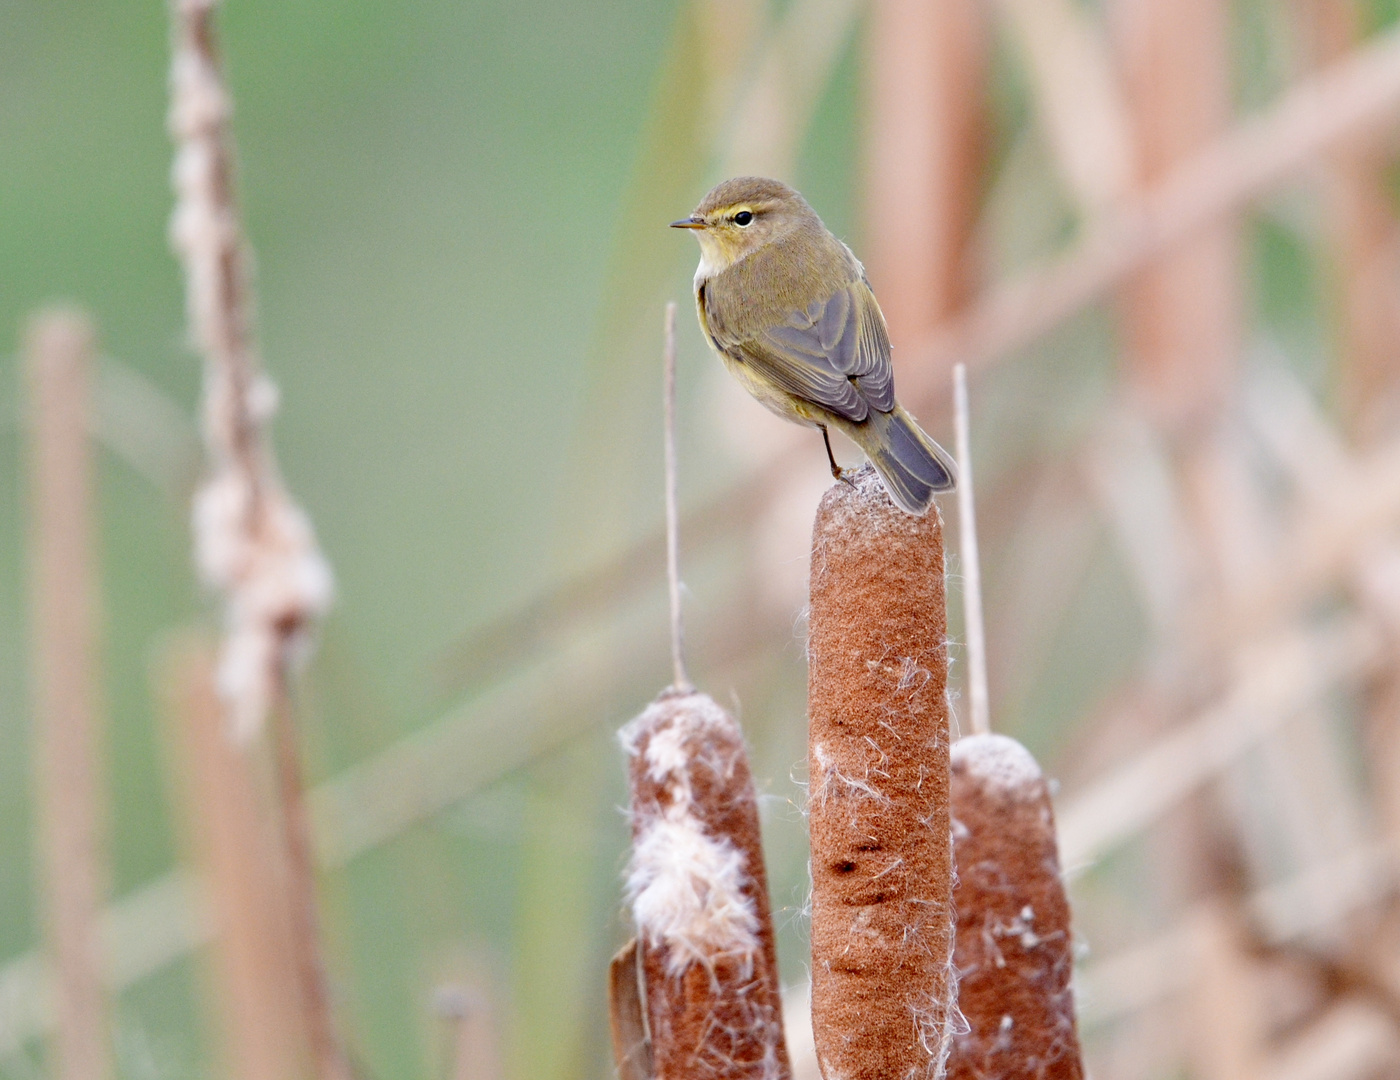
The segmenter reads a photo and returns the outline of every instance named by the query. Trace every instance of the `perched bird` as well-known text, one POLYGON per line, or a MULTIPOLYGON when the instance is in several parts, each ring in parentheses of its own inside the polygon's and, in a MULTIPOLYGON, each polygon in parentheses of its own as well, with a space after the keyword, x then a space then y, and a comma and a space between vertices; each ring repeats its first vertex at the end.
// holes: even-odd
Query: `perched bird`
POLYGON ((847 246, 835 237, 799 193, 777 180, 742 176, 722 183, 708 193, 689 217, 670 224, 694 231, 702 251, 694 280, 698 317, 704 334, 732 374, 763 404, 783 418, 821 428, 834 477, 846 478, 832 452, 828 429, 834 427, 849 436, 869 457, 894 502, 913 515, 926 513, 936 493, 954 488, 957 466, 895 400, 890 346, 885 320, 860 263, 847 246))

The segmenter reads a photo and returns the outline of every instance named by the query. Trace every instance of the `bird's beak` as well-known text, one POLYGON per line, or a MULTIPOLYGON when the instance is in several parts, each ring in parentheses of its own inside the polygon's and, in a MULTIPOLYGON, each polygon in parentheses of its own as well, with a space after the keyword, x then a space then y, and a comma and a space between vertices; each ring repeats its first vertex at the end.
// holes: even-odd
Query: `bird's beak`
POLYGON ((674 228, 695 229, 701 229, 705 228, 705 222, 701 219, 692 216, 688 218, 683 219, 670 223, 670 227, 674 228))

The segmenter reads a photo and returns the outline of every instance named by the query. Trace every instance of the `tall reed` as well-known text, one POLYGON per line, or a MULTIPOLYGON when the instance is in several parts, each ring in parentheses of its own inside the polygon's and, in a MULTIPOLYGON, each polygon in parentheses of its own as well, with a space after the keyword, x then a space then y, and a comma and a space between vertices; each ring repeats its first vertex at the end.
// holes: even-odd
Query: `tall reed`
POLYGON ((225 1067, 235 1080, 293 1080, 304 1075, 308 1046, 298 996, 286 883, 287 870, 254 759, 228 736, 224 707, 216 687, 217 649, 200 635, 191 633, 175 639, 164 651, 156 672, 164 717, 171 790, 184 845, 201 883, 214 936, 209 987, 225 1067))
POLYGON ((203 427, 210 473, 196 493, 193 517, 197 564, 207 585, 222 596, 226 629, 217 681, 233 733, 247 741, 271 720, 289 891, 292 898, 292 949, 315 1071, 320 1080, 348 1080, 352 1075, 334 1019, 321 941, 310 827, 290 685, 297 663, 304 658, 317 622, 332 602, 333 582, 308 518, 290 497, 277 469, 267 429, 277 401, 276 388, 262 371, 255 345, 250 260, 235 197, 231 102, 221 69, 214 18, 217 0, 173 0, 169 127, 176 148, 172 179, 176 200, 171 222, 171 241, 185 272, 188 334, 204 360, 203 427))
POLYGON ((101 1080, 111 1074, 112 1065, 100 915, 108 885, 106 842, 107 791, 103 776, 104 718, 100 695, 97 533, 91 441, 95 331, 85 316, 55 309, 35 316, 27 330, 24 349, 29 388, 30 464, 30 567, 33 646, 34 762, 40 901, 45 947, 52 964, 56 1019, 54 1076, 59 1080, 101 1080))

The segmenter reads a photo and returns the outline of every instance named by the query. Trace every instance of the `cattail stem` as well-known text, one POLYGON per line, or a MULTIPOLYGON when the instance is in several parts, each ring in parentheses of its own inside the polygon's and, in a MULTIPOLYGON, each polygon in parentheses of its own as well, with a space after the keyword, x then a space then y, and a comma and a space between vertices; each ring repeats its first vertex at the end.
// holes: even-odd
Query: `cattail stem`
POLYGON ((960 543, 964 584, 964 611, 968 656, 968 677, 971 727, 974 733, 987 734, 991 732, 988 687, 985 633, 980 580, 980 562, 976 526, 973 470, 970 446, 970 427, 965 365, 960 363, 954 366, 954 407, 957 455, 959 468, 958 496, 960 543))
POLYGON ((103 1080, 111 1069, 99 918, 107 881, 103 820, 106 798, 101 772, 102 719, 98 699, 98 592, 92 468, 88 436, 94 333, 85 317, 65 312, 39 315, 29 327, 25 347, 31 398, 31 575, 32 587, 35 771, 40 886, 46 943, 54 967, 57 1020, 55 1077, 61 1080, 103 1080))
POLYGON ((672 661, 673 667, 673 689, 682 693, 691 691, 693 687, 688 678, 684 661, 683 623, 679 569, 679 543, 676 430, 676 303, 667 302, 665 310, 665 341, 663 357, 663 381, 666 537, 672 661))
POLYGON ((215 682, 217 658, 213 644, 191 635, 174 643, 160 668, 173 792, 187 845, 202 880, 215 932, 213 995, 217 1003, 229 1074, 238 1080, 292 1080, 304 1074, 306 1046, 300 1023, 296 970, 291 962, 292 942, 284 866, 248 749, 230 740, 215 682))
POLYGON ((952 806, 958 885, 954 895, 957 918, 955 961, 959 975, 958 1002, 968 1028, 954 1037, 947 1068, 947 1080, 980 1080, 991 1075, 1005 1080, 1079 1080, 1083 1075, 1070 982, 1073 960, 1069 905, 1060 875, 1053 814, 1048 786, 1034 758, 1015 739, 982 733, 957 741, 952 750, 952 806))
POLYGON ((952 950, 946 619, 941 519, 936 507, 922 518, 905 514, 890 501, 872 468, 828 490, 818 511, 813 535, 809 651, 809 745, 812 896, 812 1016, 817 1050, 824 1077, 851 1080, 939 1076, 955 1016, 952 950))

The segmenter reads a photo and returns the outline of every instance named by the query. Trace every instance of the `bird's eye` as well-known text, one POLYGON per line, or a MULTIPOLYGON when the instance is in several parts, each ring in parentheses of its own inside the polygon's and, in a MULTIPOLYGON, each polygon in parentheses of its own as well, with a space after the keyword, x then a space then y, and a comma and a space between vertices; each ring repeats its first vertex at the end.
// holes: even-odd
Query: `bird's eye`
POLYGON ((740 210, 733 218, 734 222, 741 227, 746 227, 753 221, 754 217, 753 213, 747 210, 740 210))

